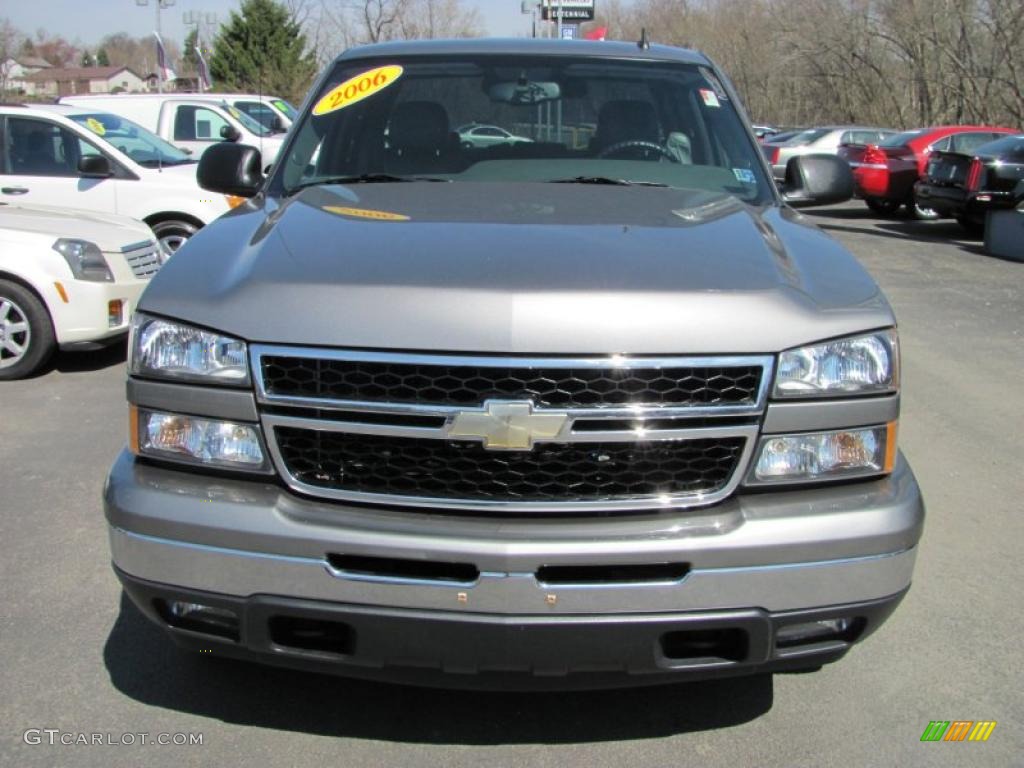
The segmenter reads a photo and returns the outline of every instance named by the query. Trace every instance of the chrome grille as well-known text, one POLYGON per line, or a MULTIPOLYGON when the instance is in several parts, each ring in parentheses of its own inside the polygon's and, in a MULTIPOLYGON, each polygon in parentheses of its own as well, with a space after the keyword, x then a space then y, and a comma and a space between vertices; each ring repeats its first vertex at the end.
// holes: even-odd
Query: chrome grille
POLYGON ((637 368, 615 367, 559 367, 544 363, 530 368, 520 367, 507 360, 500 366, 426 364, 284 356, 264 356, 260 370, 268 394, 401 403, 428 403, 473 406, 494 398, 530 400, 539 407, 593 407, 642 404, 683 405, 753 404, 756 400, 762 372, 760 365, 718 366, 697 365, 637 368))
POLYGON ((147 241, 124 247, 122 252, 127 263, 136 278, 141 279, 148 279, 157 273, 162 265, 161 253, 158 244, 152 241, 147 241))
POLYGON ((340 500, 415 507, 522 512, 595 511, 699 506, 720 501, 735 489, 749 464, 772 375, 772 356, 698 357, 513 357, 390 353, 252 345, 251 354, 265 435, 276 467, 289 486, 302 493, 340 500), (521 443, 507 438, 512 413, 531 438, 521 443))
POLYGON ((363 493, 489 501, 556 501, 621 500, 668 495, 713 493, 723 487, 734 471, 745 441, 741 437, 633 442, 544 444, 531 451, 488 451, 478 443, 455 440, 416 439, 311 430, 292 427, 276 427, 275 440, 284 463, 297 480, 308 485, 325 488, 346 488, 363 493))

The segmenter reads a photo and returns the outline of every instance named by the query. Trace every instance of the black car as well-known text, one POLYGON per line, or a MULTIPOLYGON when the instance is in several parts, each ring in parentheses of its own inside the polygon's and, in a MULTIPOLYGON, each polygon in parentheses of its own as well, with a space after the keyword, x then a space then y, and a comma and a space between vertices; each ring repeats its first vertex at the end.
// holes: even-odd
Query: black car
POLYGON ((1024 135, 1012 135, 978 146, 972 154, 952 152, 933 152, 929 160, 923 180, 916 183, 914 190, 915 198, 920 205, 938 211, 941 215, 952 216, 964 227, 975 234, 983 230, 986 212, 995 209, 1011 208, 1015 205, 1014 190, 1024 177, 1024 135))

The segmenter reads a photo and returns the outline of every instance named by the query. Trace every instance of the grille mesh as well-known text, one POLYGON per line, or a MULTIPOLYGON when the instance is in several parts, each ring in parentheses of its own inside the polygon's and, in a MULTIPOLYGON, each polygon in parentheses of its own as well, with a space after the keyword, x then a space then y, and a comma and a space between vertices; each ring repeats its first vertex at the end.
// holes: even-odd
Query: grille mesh
POLYGON ((157 244, 149 243, 146 247, 124 252, 124 258, 137 279, 149 279, 158 272, 161 266, 160 252, 157 244))
POLYGON ((487 399, 528 399, 542 407, 587 407, 634 404, 699 406, 755 404, 763 371, 759 364, 731 367, 685 367, 640 369, 530 368, 391 363, 277 356, 262 357, 262 374, 267 394, 379 402, 477 406, 487 399))
POLYGON ((540 444, 531 451, 488 451, 476 442, 363 435, 276 426, 275 435, 284 465, 299 482, 315 487, 368 493, 466 500, 507 501, 593 501, 714 492, 726 484, 736 468, 744 443, 744 438, 725 438, 639 442, 540 444))

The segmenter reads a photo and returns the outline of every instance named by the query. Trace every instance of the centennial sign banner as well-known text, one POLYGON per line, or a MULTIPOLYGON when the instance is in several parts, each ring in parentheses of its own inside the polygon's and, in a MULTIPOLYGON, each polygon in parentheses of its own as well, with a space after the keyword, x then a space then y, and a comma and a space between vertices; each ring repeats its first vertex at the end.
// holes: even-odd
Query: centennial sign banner
POLYGON ((560 7, 560 14, 563 22, 576 23, 584 21, 592 21, 595 17, 594 0, 556 0, 541 0, 542 19, 546 21, 557 21, 560 7))

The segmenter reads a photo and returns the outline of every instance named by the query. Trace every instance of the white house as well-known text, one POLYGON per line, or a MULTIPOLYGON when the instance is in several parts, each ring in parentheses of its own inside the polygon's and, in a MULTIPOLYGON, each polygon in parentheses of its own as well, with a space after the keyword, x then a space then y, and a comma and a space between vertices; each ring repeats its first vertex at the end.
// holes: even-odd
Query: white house
POLYGON ((38 72, 42 70, 52 68, 48 61, 34 56, 19 56, 16 58, 12 57, 0 62, 0 92, 28 93, 29 85, 26 80, 27 76, 38 72))

